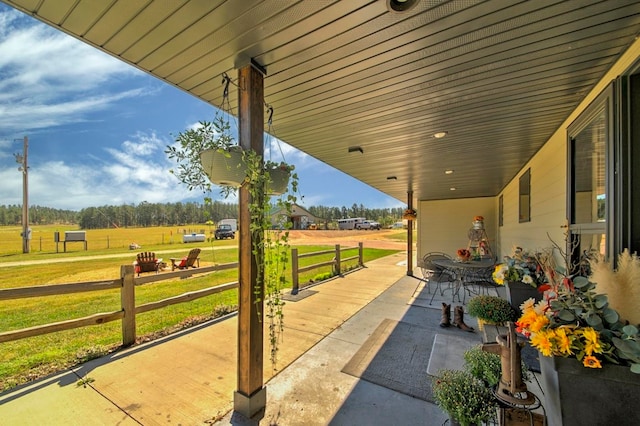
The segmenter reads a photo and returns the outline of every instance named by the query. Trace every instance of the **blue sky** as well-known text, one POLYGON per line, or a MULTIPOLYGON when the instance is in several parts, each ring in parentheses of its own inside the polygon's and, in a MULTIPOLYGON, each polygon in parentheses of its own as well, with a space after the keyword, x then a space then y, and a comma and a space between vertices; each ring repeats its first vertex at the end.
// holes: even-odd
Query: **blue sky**
MULTIPOLYGON (((202 201, 204 194, 198 191, 188 192, 168 170, 175 165, 163 154, 166 146, 173 143, 174 135, 202 120, 211 120, 216 112, 213 107, 85 44, 0 3, 0 183, 0 205, 22 205, 22 177, 13 154, 22 152, 24 136, 28 136, 29 204, 62 209, 79 210, 86 207, 108 205, 202 201)), ((281 142, 286 161, 295 165, 299 176, 302 205, 350 206, 356 203, 372 208, 403 207, 402 203, 281 142)), ((277 110, 273 122, 277 135, 277 110)), ((212 197, 223 200, 215 189, 212 197)))

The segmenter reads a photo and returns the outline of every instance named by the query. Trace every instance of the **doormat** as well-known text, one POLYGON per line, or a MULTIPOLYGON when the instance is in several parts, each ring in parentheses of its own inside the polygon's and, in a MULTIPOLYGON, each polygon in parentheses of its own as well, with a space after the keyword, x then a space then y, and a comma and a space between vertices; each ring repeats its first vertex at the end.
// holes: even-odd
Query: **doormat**
POLYGON ((384 319, 373 333, 344 367, 343 372, 381 386, 430 402, 434 402, 431 390, 431 379, 427 373, 428 364, 435 333, 431 330, 412 324, 384 319))

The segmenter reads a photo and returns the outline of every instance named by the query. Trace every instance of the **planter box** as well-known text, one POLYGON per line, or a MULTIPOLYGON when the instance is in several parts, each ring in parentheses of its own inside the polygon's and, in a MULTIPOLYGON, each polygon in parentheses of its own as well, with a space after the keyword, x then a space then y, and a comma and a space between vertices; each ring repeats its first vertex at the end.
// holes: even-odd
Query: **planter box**
POLYGON ((517 311, 519 316, 523 314, 520 309, 520 305, 529 298, 533 298, 539 302, 542 298, 542 294, 535 288, 527 284, 520 282, 514 282, 510 281, 505 283, 506 297, 513 308, 517 311))
POLYGON ((548 357, 539 354, 541 370, 542 386, 545 401, 544 405, 549 425, 566 426, 605 425, 640 425, 640 410, 637 409, 638 399, 640 395, 640 375, 631 373, 628 367, 609 364, 605 364, 602 369, 594 369, 583 367, 581 363, 574 358, 548 357))

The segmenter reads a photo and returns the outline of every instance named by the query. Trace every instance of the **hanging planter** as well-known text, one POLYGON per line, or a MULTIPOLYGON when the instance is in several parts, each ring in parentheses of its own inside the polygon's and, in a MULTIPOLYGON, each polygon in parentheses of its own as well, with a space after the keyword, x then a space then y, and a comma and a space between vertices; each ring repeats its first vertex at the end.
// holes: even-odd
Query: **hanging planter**
POLYGON ((200 160, 203 170, 211 182, 216 185, 233 187, 236 188, 240 187, 246 178, 247 172, 247 168, 243 161, 242 150, 231 148, 227 150, 215 149, 207 149, 200 153, 200 160))
POLYGON ((267 195, 282 195, 288 191, 289 181, 293 167, 283 162, 278 164, 271 162, 265 162, 265 171, 268 172, 270 180, 267 190, 267 195))
POLYGON ((405 220, 415 220, 417 216, 417 213, 415 209, 406 209, 403 214, 402 218, 405 220))

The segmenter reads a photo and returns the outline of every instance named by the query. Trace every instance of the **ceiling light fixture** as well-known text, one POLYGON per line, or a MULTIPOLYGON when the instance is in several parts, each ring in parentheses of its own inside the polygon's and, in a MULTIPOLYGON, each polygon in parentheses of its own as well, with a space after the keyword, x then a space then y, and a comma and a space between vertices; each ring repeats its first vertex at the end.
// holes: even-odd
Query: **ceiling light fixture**
POLYGON ((455 191, 456 189, 456 187, 452 187, 451 186, 450 191, 455 191))
POLYGON ((397 177, 395 176, 389 176, 385 179, 390 180, 397 180, 397 177))
POLYGON ((418 4, 419 0, 387 0, 387 8, 390 12, 401 13, 407 12, 413 8, 418 4))
POLYGON ((438 132, 433 135, 433 137, 437 139, 443 138, 449 133, 445 131, 443 132, 438 132))
POLYGON ((351 153, 356 152, 360 152, 362 154, 364 153, 363 149, 359 146, 353 146, 348 148, 348 152, 351 153))
POLYGON ((446 169, 444 173, 447 175, 453 174, 454 172, 454 170, 450 169, 446 169))

